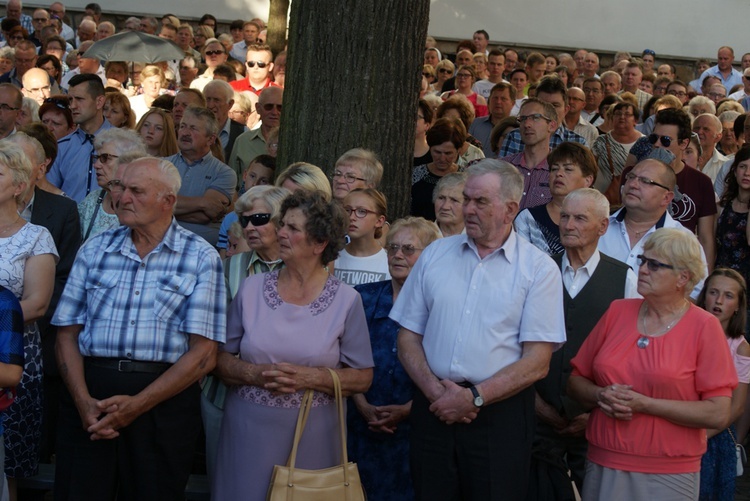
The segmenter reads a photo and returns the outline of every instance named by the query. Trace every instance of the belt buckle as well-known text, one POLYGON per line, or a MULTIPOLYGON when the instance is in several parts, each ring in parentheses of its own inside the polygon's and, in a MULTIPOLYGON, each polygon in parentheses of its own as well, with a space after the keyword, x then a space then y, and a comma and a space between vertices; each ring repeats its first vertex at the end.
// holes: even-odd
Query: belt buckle
POLYGON ((132 372, 130 365, 133 362, 130 360, 119 360, 118 363, 118 371, 121 372, 132 372))

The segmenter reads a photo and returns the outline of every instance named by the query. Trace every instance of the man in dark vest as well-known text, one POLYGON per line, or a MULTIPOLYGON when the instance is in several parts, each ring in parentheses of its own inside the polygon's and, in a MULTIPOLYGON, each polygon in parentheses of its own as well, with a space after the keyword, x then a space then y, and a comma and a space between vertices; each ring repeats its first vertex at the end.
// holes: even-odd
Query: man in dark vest
MULTIPOLYGON (((562 205, 559 228, 564 252, 553 257, 561 269, 564 288, 563 297, 567 342, 552 355, 548 375, 536 383, 536 414, 538 418, 534 450, 545 451, 546 456, 570 471, 572 478, 580 492, 582 488, 587 445, 584 432, 589 415, 566 395, 567 380, 571 372, 570 361, 576 354, 585 339, 613 300, 625 297, 637 297, 637 277, 627 265, 597 251, 597 242, 608 228, 609 202, 598 190, 585 188, 573 191, 565 199, 562 205)), ((562 488, 570 489, 570 483, 564 478, 562 488)))

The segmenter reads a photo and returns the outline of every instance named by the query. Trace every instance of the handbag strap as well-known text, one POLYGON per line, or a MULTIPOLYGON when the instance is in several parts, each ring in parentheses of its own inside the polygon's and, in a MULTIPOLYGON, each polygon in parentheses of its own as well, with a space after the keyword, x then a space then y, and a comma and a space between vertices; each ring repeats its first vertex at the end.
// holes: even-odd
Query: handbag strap
POLYGON ((291 480, 291 473, 294 469, 296 461, 296 457, 299 443, 312 406, 313 394, 313 390, 307 389, 304 394, 300 405, 300 409, 296 425, 292 449, 286 465, 290 468, 290 482, 291 480))
MULTIPOLYGON (((296 457, 299 443, 308 418, 310 413, 313 401, 313 389, 306 390, 301 403, 296 426, 292 450, 287 463, 289 469, 288 484, 293 485, 293 477, 296 461, 296 457)), ((333 381, 334 392, 338 414, 340 434, 344 480, 345 485, 349 486, 349 475, 347 467, 348 461, 348 457, 346 445, 346 435, 344 415, 344 405, 340 380, 338 375, 333 369, 327 368, 333 381)))

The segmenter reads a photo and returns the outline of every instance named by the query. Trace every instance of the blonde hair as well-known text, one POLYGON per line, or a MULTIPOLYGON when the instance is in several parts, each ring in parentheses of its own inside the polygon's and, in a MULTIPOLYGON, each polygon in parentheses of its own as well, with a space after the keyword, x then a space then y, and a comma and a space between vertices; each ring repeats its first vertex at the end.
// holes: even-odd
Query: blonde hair
POLYGON ((650 235, 644 244, 643 251, 653 251, 661 257, 670 260, 670 264, 677 270, 688 271, 689 279, 685 289, 686 294, 692 291, 696 284, 706 276, 706 266, 702 257, 700 244, 696 236, 688 232, 675 228, 660 228, 650 235))
POLYGON ((332 198, 332 192, 329 180, 320 168, 312 164, 304 162, 297 162, 288 166, 285 170, 281 172, 276 180, 275 185, 281 187, 285 181, 290 180, 297 185, 301 189, 307 191, 320 191, 326 202, 330 202, 332 198))
POLYGON ((403 230, 409 230, 413 231, 423 249, 433 242, 441 237, 440 231, 436 223, 429 221, 424 218, 420 217, 409 216, 398 220, 393 223, 386 238, 386 243, 390 245, 393 237, 403 230))

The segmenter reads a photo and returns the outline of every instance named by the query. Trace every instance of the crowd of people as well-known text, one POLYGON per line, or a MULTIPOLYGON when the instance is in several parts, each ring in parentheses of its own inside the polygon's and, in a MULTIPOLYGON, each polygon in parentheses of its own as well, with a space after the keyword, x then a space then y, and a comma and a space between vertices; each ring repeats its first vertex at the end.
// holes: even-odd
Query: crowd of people
POLYGON ((685 83, 651 51, 618 54, 605 72, 596 53, 548 54, 489 47, 489 35, 481 29, 446 56, 428 36, 415 130, 410 216, 392 219, 381 186, 387 168, 373 151, 353 147, 322 168, 305 162, 276 165, 287 56, 266 46, 264 20, 233 21, 225 34, 208 13, 195 26, 174 16, 130 18, 118 28, 92 3, 74 30, 60 1, 25 15, 20 0, 9 0, 0 25, 0 367, 4 481, 0 499, 28 499, 18 481, 37 475, 40 463, 55 463, 54 499, 182 500, 198 447, 203 450, 213 500, 265 499, 274 466, 288 463, 303 395, 311 389, 309 418, 295 454, 297 468, 318 469, 339 465, 343 446, 356 464, 370 500, 572 499, 576 490, 585 499, 734 499, 735 444, 744 442, 750 429, 750 345, 746 342, 750 176, 747 111, 750 106, 750 54, 735 71, 733 49, 719 47, 716 67, 698 60, 694 79, 685 83), (184 59, 151 64, 86 57, 94 43, 127 29, 171 39, 185 52, 184 59), (334 389, 339 386, 348 400, 346 444, 341 443, 334 389))

